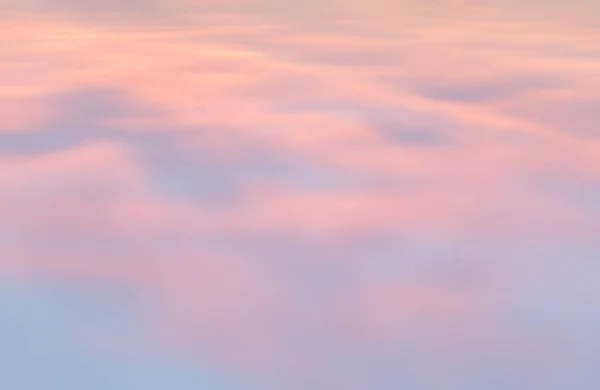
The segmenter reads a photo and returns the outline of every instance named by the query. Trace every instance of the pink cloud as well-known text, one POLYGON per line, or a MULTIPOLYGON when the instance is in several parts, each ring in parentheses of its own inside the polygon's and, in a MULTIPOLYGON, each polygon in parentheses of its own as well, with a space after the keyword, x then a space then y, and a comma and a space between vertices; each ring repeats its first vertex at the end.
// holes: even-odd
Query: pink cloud
POLYGON ((147 234, 155 230, 185 221, 184 210, 176 204, 169 204, 154 198, 148 194, 149 188, 142 171, 121 146, 107 142, 99 142, 41 155, 25 156, 12 155, 0 157, 0 164, 4 167, 0 176, 0 187, 3 188, 0 205, 4 220, 10 223, 28 229, 60 227, 68 229, 95 228, 139 234, 147 234))
MULTIPOLYGON (((2 65, 0 81, 13 81, 0 100, 11 102, 0 113, 0 128, 29 130, 49 121, 57 113, 51 98, 65 91, 98 87, 120 90, 127 100, 158 109, 160 115, 142 114, 102 122, 129 134, 158 134, 184 140, 181 153, 206 156, 216 163, 244 164, 247 151, 273 154, 362 179, 368 184, 348 189, 295 188, 277 182, 250 180, 238 189, 236 200, 224 207, 212 207, 200 202, 175 200, 161 196, 150 183, 151 167, 118 140, 91 142, 42 154, 0 155, 0 228, 18 232, 23 241, 3 252, 2 272, 114 280, 160 297, 161 318, 151 319, 160 336, 183 347, 196 343, 222 361, 286 381, 318 375, 328 357, 319 358, 319 346, 299 346, 305 338, 317 345, 320 337, 337 341, 359 355, 381 355, 393 341, 410 342, 413 336, 424 345, 417 360, 424 371, 451 372, 464 362, 452 360, 457 354, 472 364, 483 354, 526 364, 553 359, 560 343, 546 342, 496 320, 505 286, 457 291, 429 281, 379 283, 345 287, 337 298, 318 296, 334 304, 301 299, 319 283, 299 281, 300 275, 287 276, 257 253, 234 247, 239 236, 287 234, 302 242, 329 241, 333 251, 354 239, 387 230, 425 236, 438 231, 476 241, 482 237, 503 239, 559 236, 564 240, 598 235, 598 216, 533 191, 527 184, 544 172, 556 172, 588 181, 598 180, 600 143, 569 131, 574 121, 569 104, 595 107, 597 98, 594 86, 585 86, 581 75, 592 80, 600 68, 596 59, 554 58, 549 46, 592 52, 591 38, 578 31, 548 30, 529 35, 522 32, 530 27, 522 22, 408 27, 409 39, 395 37, 396 27, 389 25, 390 38, 292 31, 267 23, 247 26, 236 14, 207 16, 200 27, 150 31, 138 26, 94 25, 36 20, 22 26, 9 24, 10 38, 1 38, 7 53, 30 65, 2 65), (448 142, 415 144, 389 139, 384 130, 439 133, 448 142), (81 236, 92 240, 105 234, 119 237, 126 248, 102 251, 74 241, 81 236), (64 247, 25 245, 39 237, 72 236, 64 247), (215 237, 234 243, 217 245, 209 241, 215 237), (243 41, 246 33, 253 35, 251 44, 243 41), (485 96, 473 100, 469 94, 485 96)), ((322 256, 305 255, 304 264, 320 271, 335 262, 346 273, 349 266, 322 256)), ((583 110, 580 119, 584 127, 596 112, 583 110)), ((295 255, 293 247, 280 263, 295 255)))

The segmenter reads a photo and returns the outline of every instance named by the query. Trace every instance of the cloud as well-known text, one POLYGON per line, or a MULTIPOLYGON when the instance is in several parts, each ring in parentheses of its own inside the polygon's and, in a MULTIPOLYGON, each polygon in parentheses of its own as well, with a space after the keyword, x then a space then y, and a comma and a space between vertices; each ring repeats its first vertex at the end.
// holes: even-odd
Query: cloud
POLYGON ((2 330, 0 334, 3 344, 0 359, 4 372, 0 382, 4 386, 30 390, 42 387, 49 389, 77 389, 83 387, 94 389, 141 389, 145 388, 166 389, 175 386, 182 389, 202 387, 212 389, 228 389, 237 388, 233 380, 229 380, 216 369, 206 368, 203 372, 197 368, 192 368, 186 360, 170 356, 158 346, 148 342, 139 331, 140 304, 132 296, 109 284, 71 283, 57 280, 45 285, 34 283, 3 283, 0 289, 0 301, 2 330))
MULTIPOLYGON (((593 355, 597 277, 597 187, 600 150, 594 132, 598 71, 597 43, 590 31, 507 17, 499 8, 479 8, 474 19, 459 6, 440 8, 439 16, 407 3, 316 2, 288 7, 260 1, 203 3, 180 1, 170 4, 31 3, 23 5, 21 14, 4 14, 1 61, 0 130, 0 273, 10 281, 36 280, 22 288, 35 296, 22 300, 20 292, 9 291, 6 306, 33 313, 16 313, 16 326, 49 354, 34 366, 52 381, 65 384, 42 367, 61 369, 75 385, 99 384, 88 377, 72 379, 72 361, 83 362, 83 372, 109 372, 110 388, 174 385, 204 384, 176 362, 153 357, 177 351, 215 361, 232 372, 246 374, 266 388, 441 389, 565 388, 579 377, 596 384, 593 355), (69 350, 80 341, 65 333, 86 327, 77 321, 88 315, 100 324, 150 302, 153 312, 131 326, 162 346, 147 361, 139 356, 149 345, 131 345, 133 360, 69 350), (110 291, 134 291, 135 301, 118 312, 104 311, 105 300, 84 289, 99 284, 110 291), (78 281, 54 300, 56 291, 37 293, 40 283, 65 279, 78 281), (45 319, 67 322, 41 329, 35 327, 45 319), (317 21, 315 9, 328 9, 317 21)), ((16 380, 25 380, 19 364, 29 359, 28 350, 16 344, 16 380)), ((118 332, 104 337, 117 343, 129 337, 118 332)), ((117 294, 107 305, 127 299, 117 294)))
POLYGON ((161 229, 171 223, 182 220, 182 210, 175 204, 170 205, 146 193, 143 174, 122 147, 108 142, 96 142, 61 151, 32 156, 4 155, 0 162, 3 167, 3 173, 0 178, 0 185, 3 189, 1 208, 4 229, 16 229, 27 235, 50 230, 67 232, 80 229, 102 229, 115 232, 148 233, 154 229, 161 229))

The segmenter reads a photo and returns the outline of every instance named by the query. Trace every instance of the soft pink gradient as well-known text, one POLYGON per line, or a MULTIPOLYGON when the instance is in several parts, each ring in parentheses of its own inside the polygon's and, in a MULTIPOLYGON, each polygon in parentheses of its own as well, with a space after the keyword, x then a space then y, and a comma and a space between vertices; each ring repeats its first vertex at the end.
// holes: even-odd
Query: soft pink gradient
POLYGON ((14 11, 0 13, 0 126, 0 232, 7 238, 0 243, 0 276, 7 280, 69 279, 127 286, 153 303, 145 324, 155 341, 172 350, 214 361, 264 388, 283 389, 551 389, 593 389, 600 382, 587 367, 597 358, 598 267, 600 223, 600 30, 586 22, 596 6, 549 4, 547 11, 500 1, 482 3, 445 1, 425 4, 409 1, 327 1, 301 5, 248 0, 199 2, 178 0, 95 10, 63 2, 27 1, 14 11), (84 92, 110 91, 96 101, 84 92))

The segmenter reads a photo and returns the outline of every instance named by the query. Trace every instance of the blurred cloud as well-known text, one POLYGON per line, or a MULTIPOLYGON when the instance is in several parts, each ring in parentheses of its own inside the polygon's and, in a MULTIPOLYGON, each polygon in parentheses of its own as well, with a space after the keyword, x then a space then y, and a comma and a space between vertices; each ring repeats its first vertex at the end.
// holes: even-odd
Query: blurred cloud
POLYGON ((0 353, 0 364, 8 368, 7 387, 22 389, 220 388, 204 370, 204 358, 225 371, 223 375, 263 389, 532 389, 594 388, 597 383, 597 285, 600 225, 600 142, 597 137, 600 67, 596 30, 582 23, 591 5, 550 3, 547 9, 504 1, 419 3, 411 1, 314 1, 300 4, 253 1, 178 2, 29 2, 1 11, 0 103, 0 274, 7 283, 0 291, 0 336, 10 345, 0 353), (569 15, 561 24, 551 14, 559 9, 569 15))
POLYGON ((0 289, 0 336, 3 346, 0 357, 3 373, 0 382, 3 386, 28 390, 43 388, 48 389, 78 389, 82 387, 93 389, 165 389, 174 387, 183 388, 234 389, 233 380, 227 379, 215 370, 208 369, 202 374, 187 361, 169 357, 167 352, 153 346, 140 330, 141 303, 118 286, 82 280, 74 283, 63 280, 56 280, 49 283, 3 283, 0 289))

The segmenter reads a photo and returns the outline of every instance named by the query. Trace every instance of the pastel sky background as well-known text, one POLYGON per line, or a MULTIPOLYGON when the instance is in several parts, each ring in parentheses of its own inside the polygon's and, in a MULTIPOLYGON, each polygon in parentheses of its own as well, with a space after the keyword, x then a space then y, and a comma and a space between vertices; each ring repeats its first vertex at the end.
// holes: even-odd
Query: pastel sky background
POLYGON ((591 390, 600 389, 600 4, 597 0, 304 0, 0 0, 0 390, 591 390))

